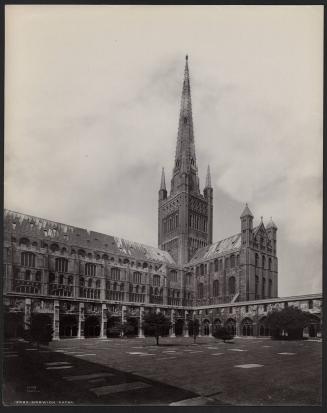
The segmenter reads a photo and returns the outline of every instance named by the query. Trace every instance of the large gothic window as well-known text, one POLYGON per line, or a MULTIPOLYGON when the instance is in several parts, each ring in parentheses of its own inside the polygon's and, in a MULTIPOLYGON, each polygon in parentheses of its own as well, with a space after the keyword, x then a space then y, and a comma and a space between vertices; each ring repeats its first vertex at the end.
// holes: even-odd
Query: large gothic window
POLYGON ((153 285, 156 286, 160 286, 160 276, 158 275, 154 275, 153 278, 153 285))
POLYGON ((268 294, 269 298, 272 298, 272 281, 273 280, 269 279, 268 288, 268 294))
POLYGON ((175 270, 171 270, 170 273, 170 281, 175 282, 177 282, 177 271, 175 270))
POLYGON ((264 277, 262 280, 262 295, 261 293, 262 297, 260 298, 264 299, 265 297, 266 280, 264 277))
POLYGON ((88 263, 86 263, 85 266, 85 275, 91 276, 95 276, 96 274, 96 264, 88 263))
POLYGON ((236 284, 235 277, 230 277, 228 281, 229 294, 231 295, 235 294, 236 288, 236 284))
POLYGON ((255 267, 258 267, 259 265, 259 258, 258 254, 255 254, 255 267))
POLYGON ((134 272, 133 275, 133 283, 137 284, 141 284, 141 273, 139 272, 134 272))
POLYGON ((64 273, 68 272, 68 260, 64 258, 56 258, 55 263, 55 271, 58 272, 64 272, 64 273))
POLYGON ((35 267, 35 256, 33 253, 27 252, 22 252, 21 257, 21 265, 28 267, 35 267))
POLYGON ((111 279, 114 280, 119 281, 120 279, 120 269, 118 268, 111 268, 111 279))
POLYGON ((235 266, 235 256, 233 255, 231 255, 230 260, 230 264, 231 268, 234 268, 235 266))
POLYGON ((204 292, 203 287, 203 283, 199 283, 201 284, 198 284, 198 298, 201 298, 199 299, 203 298, 203 290, 204 292))
POLYGON ((217 272, 218 272, 218 259, 215 259, 214 264, 214 271, 217 272))
POLYGON ((215 297, 219 296, 219 281, 217 280, 216 279, 213 283, 213 296, 215 297))

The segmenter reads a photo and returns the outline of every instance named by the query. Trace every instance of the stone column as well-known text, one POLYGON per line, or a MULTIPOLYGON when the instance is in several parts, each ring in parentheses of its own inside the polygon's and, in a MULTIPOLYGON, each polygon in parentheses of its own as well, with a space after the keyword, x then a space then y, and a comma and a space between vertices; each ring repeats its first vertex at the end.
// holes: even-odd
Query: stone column
POLYGON ((213 310, 210 310, 209 313, 209 321, 210 319, 209 328, 209 337, 213 337, 212 332, 213 334, 213 310))
POLYGON ((138 334, 138 338, 144 338, 144 333, 142 325, 143 321, 143 317, 144 307, 140 307, 139 319, 138 334))
POLYGON ((54 331, 53 336, 53 340, 58 340, 60 339, 59 334, 59 302, 58 300, 54 300, 54 308, 53 329, 54 331))
POLYGON ((78 338, 80 339, 84 339, 84 325, 85 321, 84 310, 84 303, 79 303, 79 307, 78 324, 78 338))
POLYGON ((199 323, 199 332, 198 337, 201 337, 203 332, 202 319, 202 310, 199 310, 199 319, 198 317, 199 323))
POLYGON ((172 310, 171 311, 171 322, 170 333, 170 337, 176 337, 175 332, 175 325, 174 312, 176 311, 172 310))
POLYGON ((101 323, 100 338, 103 339, 107 338, 107 309, 106 304, 102 304, 101 315, 101 323))
MULTIPOLYGON (((124 325, 124 324, 126 320, 126 311, 127 307, 123 305, 122 307, 121 318, 122 325, 124 325)), ((123 337, 124 333, 123 335, 123 330, 121 333, 121 337, 123 337)))
POLYGON ((24 330, 28 330, 30 328, 31 318, 31 299, 27 298, 25 298, 24 311, 24 330))
POLYGON ((242 335, 241 332, 241 323, 242 317, 241 310, 240 308, 235 310, 235 319, 236 323, 235 328, 236 337, 240 337, 242 335))
POLYGON ((184 321, 184 337, 189 337, 188 319, 187 316, 189 311, 185 310, 184 321))

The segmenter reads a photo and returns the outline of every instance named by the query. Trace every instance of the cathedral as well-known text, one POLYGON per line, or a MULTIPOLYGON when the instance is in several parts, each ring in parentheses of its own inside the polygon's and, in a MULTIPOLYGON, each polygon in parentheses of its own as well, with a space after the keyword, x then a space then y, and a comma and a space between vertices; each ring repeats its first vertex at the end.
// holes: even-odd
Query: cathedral
POLYGON ((143 338, 142 319, 147 311, 161 311, 171 319, 170 336, 189 335, 188 322, 196 317, 200 322, 200 334, 210 336, 217 326, 225 325, 235 335, 270 335, 264 323, 268 310, 293 305, 311 312, 314 320, 308 334, 315 336, 320 331, 322 294, 278 298, 277 225, 271 220, 266 224, 262 219, 255 227, 253 223, 254 218, 249 206, 245 205, 239 216, 239 232, 219 241, 213 241, 213 191, 209 165, 202 193, 199 182, 193 127, 190 80, 188 60, 186 56, 176 148, 169 191, 166 185, 165 173, 163 168, 158 196, 158 247, 149 246, 117 237, 8 210, 4 210, 4 282, 5 336, 10 337, 21 337, 34 314, 43 313, 48 314, 53 324, 54 339, 94 337, 108 337, 110 324, 134 320, 135 335, 143 338))

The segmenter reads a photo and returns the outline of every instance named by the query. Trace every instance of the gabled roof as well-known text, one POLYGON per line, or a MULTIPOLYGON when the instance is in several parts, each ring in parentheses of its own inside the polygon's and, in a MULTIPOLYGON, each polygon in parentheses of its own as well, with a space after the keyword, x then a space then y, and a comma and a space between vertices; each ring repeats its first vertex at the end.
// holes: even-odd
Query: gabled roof
POLYGON ((4 210, 4 231, 11 232, 14 237, 16 231, 20 237, 31 237, 43 239, 49 244, 59 242, 80 248, 91 249, 95 252, 120 255, 137 260, 144 261, 148 260, 166 264, 177 265, 169 253, 158 248, 127 240, 122 238, 104 234, 93 231, 56 222, 8 210, 4 210), (12 228, 15 223, 15 230, 12 228))
POLYGON ((197 250, 195 254, 192 258, 187 265, 193 265, 198 262, 211 259, 227 253, 239 250, 241 247, 241 233, 232 236, 197 250))

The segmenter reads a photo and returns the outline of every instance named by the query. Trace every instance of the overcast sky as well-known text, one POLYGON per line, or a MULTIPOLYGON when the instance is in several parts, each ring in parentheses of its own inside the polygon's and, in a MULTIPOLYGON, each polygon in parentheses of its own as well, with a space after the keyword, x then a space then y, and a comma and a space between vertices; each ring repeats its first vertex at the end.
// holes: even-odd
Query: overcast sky
POLYGON ((206 167, 210 163, 214 193, 214 242, 240 231, 240 215, 246 201, 255 216, 255 225, 262 215, 265 223, 272 216, 278 227, 279 296, 320 292, 322 269, 322 146, 323 6, 24 6, 6 6, 5 83, 5 208, 157 246, 157 200, 162 165, 166 170, 166 182, 170 184, 176 140, 185 55, 189 53, 195 139, 201 189, 203 189, 206 167))

